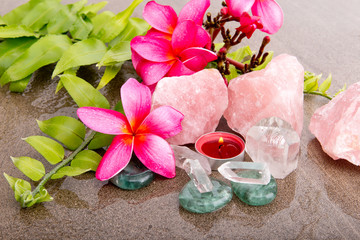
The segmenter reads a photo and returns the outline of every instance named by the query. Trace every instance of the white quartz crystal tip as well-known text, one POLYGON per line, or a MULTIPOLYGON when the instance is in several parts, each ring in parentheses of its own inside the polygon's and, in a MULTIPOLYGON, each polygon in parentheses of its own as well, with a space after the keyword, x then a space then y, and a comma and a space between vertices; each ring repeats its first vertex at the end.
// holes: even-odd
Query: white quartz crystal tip
POLYGON ((213 184, 198 160, 186 159, 183 164, 183 168, 184 168, 188 175, 194 183, 194 184, 200 193, 211 192, 213 188, 213 184))
POLYGON ((207 158, 196 152, 187 147, 183 146, 171 145, 171 146, 173 150, 176 161, 176 166, 183 169, 183 165, 185 160, 188 159, 198 160, 203 168, 207 174, 208 175, 210 175, 212 170, 209 162, 207 158))
POLYGON ((270 181, 271 177, 269 169, 267 164, 266 163, 254 162, 246 162, 230 161, 221 165, 218 169, 219 173, 225 178, 233 182, 241 183, 254 184, 258 184, 267 185, 270 181), (250 171, 255 173, 256 178, 247 178, 241 177, 236 173, 243 172, 245 171, 249 172, 250 171))

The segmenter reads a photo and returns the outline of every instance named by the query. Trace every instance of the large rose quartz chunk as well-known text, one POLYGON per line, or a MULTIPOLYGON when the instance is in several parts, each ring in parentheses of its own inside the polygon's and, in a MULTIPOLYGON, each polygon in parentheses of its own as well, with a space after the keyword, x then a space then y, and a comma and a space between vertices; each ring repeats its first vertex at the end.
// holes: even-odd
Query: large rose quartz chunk
POLYGON ((319 141, 323 149, 329 156, 335 160, 340 159, 345 159, 358 166, 360 165, 360 82, 359 82, 352 85, 344 92, 337 96, 327 104, 317 109, 311 119, 309 128, 319 141))
POLYGON ((219 121, 228 105, 228 95, 227 88, 221 75, 218 70, 212 69, 206 69, 189 76, 171 77, 164 78, 158 82, 152 97, 152 108, 154 109, 163 105, 168 105, 173 107, 182 113, 185 117, 181 124, 183 129, 180 133, 173 137, 167 139, 170 144, 179 145, 193 143, 203 134, 214 131, 218 125, 219 121))
POLYGON ((248 73, 240 76, 232 80, 229 85, 229 105, 224 114, 230 128, 244 136, 250 128, 262 119, 272 117, 277 117, 289 122, 296 132, 301 135, 303 124, 303 92, 304 70, 302 65, 297 61, 296 57, 282 54, 272 60, 265 69, 248 73))

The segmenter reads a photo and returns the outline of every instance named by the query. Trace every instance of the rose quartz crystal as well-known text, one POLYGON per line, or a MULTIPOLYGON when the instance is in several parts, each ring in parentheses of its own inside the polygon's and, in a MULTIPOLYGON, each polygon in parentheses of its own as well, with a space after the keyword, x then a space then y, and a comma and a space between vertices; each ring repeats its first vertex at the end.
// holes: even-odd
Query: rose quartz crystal
POLYGON ((296 132, 301 135, 303 124, 303 92, 304 70, 302 65, 297 61, 296 57, 282 54, 272 60, 265 69, 248 73, 231 80, 228 91, 229 97, 229 105, 224 114, 230 128, 244 136, 250 128, 263 118, 274 117, 278 117, 290 123, 296 132))
POLYGON ((345 159, 358 166, 360 165, 360 82, 359 82, 352 85, 344 92, 337 96, 327 104, 317 109, 311 119, 309 128, 319 141, 324 151, 335 160, 340 159, 345 159))
POLYGON ((227 88, 221 75, 218 70, 212 69, 206 69, 189 76, 171 77, 164 78, 158 82, 152 97, 152 108, 154 109, 163 105, 168 105, 173 107, 182 113, 185 117, 181 124, 183 129, 180 133, 173 137, 167 139, 169 143, 176 145, 181 145, 195 142, 203 134, 214 131, 218 125, 220 119, 228 104, 228 97, 227 88))

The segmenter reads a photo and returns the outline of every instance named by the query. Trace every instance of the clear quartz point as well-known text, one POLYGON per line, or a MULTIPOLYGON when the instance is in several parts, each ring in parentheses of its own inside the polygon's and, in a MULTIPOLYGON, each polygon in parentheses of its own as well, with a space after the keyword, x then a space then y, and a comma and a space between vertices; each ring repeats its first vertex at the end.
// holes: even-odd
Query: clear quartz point
POLYGON ((270 169, 271 175, 275 178, 284 178, 294 170, 297 168, 300 145, 300 140, 299 136, 289 123, 277 117, 269 117, 261 120, 254 126, 249 129, 246 136, 246 150, 248 154, 254 162, 266 162, 270 169))
POLYGON ((187 173, 200 193, 211 192, 213 188, 213 185, 210 179, 202 166, 198 160, 188 159, 186 159, 183 164, 183 168, 187 173))
POLYGON ((271 178, 270 171, 266 163, 258 162, 244 162, 234 161, 230 161, 223 164, 218 168, 218 172, 225 178, 233 182, 240 183, 256 184, 260 184, 265 185, 269 183, 271 178), (241 177, 236 173, 242 172, 255 172, 251 176, 255 178, 249 178, 241 177))
POLYGON ((207 175, 210 175, 212 170, 211 171, 211 167, 207 158, 196 152, 187 147, 183 146, 171 145, 172 149, 173 149, 176 161, 176 166, 180 168, 183 168, 184 162, 187 159, 194 159, 198 160, 202 167, 205 171, 207 175))

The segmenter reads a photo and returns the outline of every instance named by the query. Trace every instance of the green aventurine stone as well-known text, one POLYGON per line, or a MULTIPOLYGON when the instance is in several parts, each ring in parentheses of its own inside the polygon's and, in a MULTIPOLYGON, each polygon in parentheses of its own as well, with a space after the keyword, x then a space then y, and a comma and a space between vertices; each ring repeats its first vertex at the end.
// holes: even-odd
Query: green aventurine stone
POLYGON ((136 190, 144 187, 148 185, 152 182, 154 177, 154 173, 148 169, 138 160, 133 157, 129 163, 120 173, 116 175, 112 178, 110 180, 112 183, 122 189, 129 190, 136 190))
POLYGON ((179 202, 182 207, 187 210, 191 212, 200 213, 207 213, 212 212, 221 208, 231 201, 232 197, 232 191, 230 187, 224 183, 211 178, 211 181, 213 185, 213 189, 212 192, 200 193, 197 189, 192 180, 187 183, 179 194, 179 202))
MULTIPOLYGON (((233 182, 231 183, 233 191, 240 200, 249 205, 256 206, 260 206, 268 204, 274 200, 276 196, 277 192, 277 184, 273 176, 270 181, 267 185, 250 184, 242 183, 237 183, 233 182)), ((254 172, 243 172, 238 174, 238 176, 250 178, 255 178, 258 173, 254 172)))

